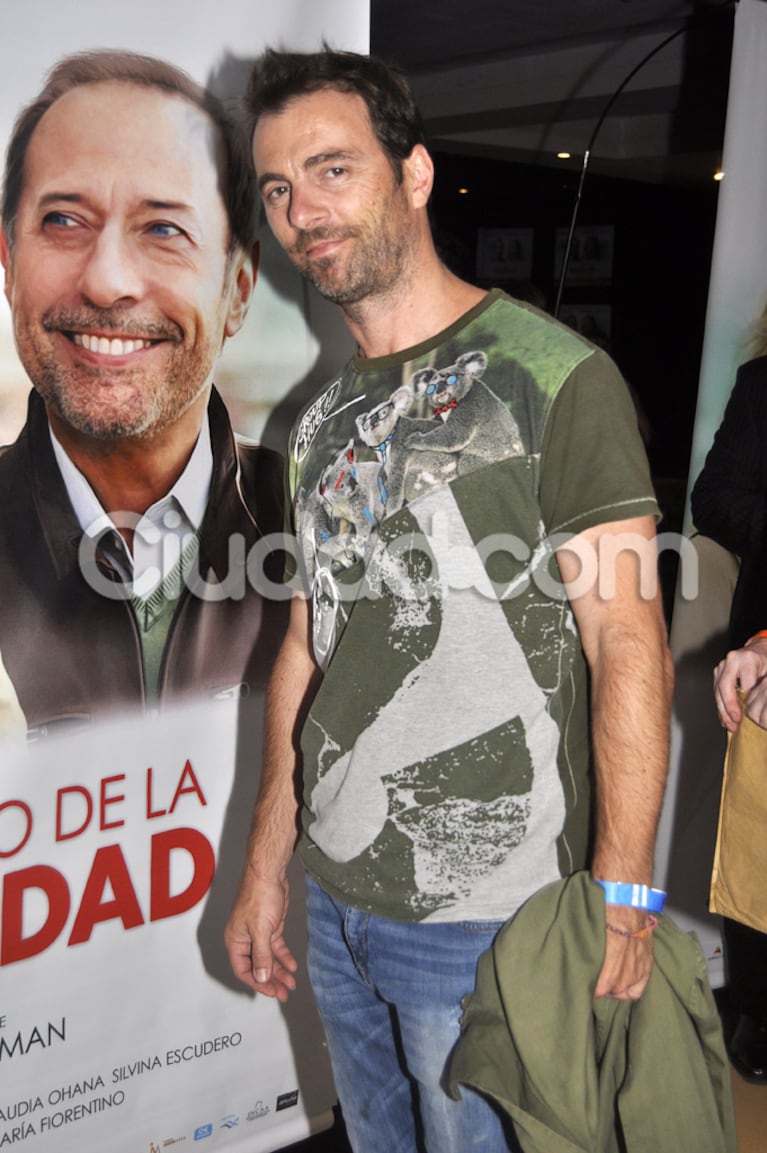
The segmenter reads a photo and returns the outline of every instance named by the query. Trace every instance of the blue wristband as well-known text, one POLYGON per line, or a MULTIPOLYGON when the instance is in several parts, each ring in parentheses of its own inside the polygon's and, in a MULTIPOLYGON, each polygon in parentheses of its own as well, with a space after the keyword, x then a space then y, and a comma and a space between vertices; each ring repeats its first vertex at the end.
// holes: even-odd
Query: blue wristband
POLYGON ((596 880, 604 889, 606 903, 639 908, 655 913, 662 912, 666 898, 666 893, 659 889, 654 889, 644 885, 596 880))

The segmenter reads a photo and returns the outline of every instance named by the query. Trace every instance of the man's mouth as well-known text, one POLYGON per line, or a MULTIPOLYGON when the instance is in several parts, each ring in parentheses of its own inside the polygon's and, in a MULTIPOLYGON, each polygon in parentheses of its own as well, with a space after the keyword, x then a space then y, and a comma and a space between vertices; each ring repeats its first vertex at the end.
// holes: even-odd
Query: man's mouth
POLYGON ((304 255, 305 259, 309 261, 321 261, 326 258, 334 250, 336 245, 341 238, 335 238, 328 240, 321 240, 310 246, 305 250, 304 255))
POLYGON ((150 347, 154 342, 149 340, 125 337, 108 338, 108 337, 75 332, 68 334, 74 343, 90 352, 115 357, 125 356, 150 347))
POLYGON ((310 260, 321 258, 339 242, 352 238, 355 234, 352 229, 342 233, 331 233, 321 229, 317 229, 313 232, 301 234, 294 245, 294 252, 298 255, 310 260))

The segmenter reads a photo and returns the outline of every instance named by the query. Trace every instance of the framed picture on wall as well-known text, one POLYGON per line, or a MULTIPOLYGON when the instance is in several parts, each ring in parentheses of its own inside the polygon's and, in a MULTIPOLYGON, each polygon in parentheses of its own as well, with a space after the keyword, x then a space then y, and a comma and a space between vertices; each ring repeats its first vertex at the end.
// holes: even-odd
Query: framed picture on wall
POLYGON ((527 281, 531 276, 534 230, 530 228, 504 228, 492 229, 478 228, 476 276, 481 281, 527 281))
MULTIPOLYGON (((609 225, 599 226, 588 226, 575 227, 567 268, 566 281, 567 285, 582 284, 607 284, 612 280, 614 240, 614 226, 609 225)), ((560 227, 556 232, 554 271, 555 281, 560 279, 569 229, 560 227)))

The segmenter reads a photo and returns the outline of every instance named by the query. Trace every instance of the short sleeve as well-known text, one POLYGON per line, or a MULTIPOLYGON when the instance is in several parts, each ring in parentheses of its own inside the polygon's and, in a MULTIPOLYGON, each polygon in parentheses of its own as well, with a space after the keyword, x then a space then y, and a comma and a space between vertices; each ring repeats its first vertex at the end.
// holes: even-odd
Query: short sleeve
POLYGON ((600 524, 649 515, 660 519, 646 455, 639 432, 636 411, 627 386, 611 359, 599 350, 580 362, 564 383, 552 405, 544 432, 541 463, 540 501, 544 522, 549 533, 569 532, 575 534, 600 524))

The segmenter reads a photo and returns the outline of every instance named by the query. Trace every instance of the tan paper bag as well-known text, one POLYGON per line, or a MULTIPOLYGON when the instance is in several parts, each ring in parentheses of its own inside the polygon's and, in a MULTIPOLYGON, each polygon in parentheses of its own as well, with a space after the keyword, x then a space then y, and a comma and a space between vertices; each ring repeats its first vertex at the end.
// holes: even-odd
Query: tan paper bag
POLYGON ((710 910, 767 933, 767 730, 744 716, 737 732, 729 735, 725 761, 717 837, 710 893, 710 910))

